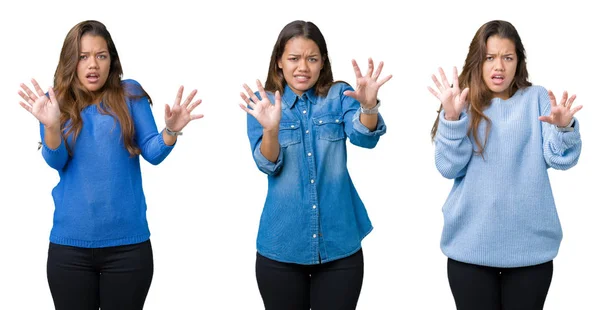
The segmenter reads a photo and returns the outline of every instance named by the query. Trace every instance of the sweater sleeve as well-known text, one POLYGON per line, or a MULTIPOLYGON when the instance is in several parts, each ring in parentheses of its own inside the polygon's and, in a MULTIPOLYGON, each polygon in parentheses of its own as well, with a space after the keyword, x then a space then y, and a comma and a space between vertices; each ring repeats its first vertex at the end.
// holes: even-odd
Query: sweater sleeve
MULTIPOLYGON (((562 132, 557 130, 556 126, 542 121, 543 153, 547 166, 559 170, 566 170, 576 165, 580 156, 582 145, 579 128, 579 121, 575 118, 573 125, 575 130, 568 132, 562 132)), ((540 94, 541 115, 550 115, 551 107, 550 100, 546 91, 540 94)))
POLYGON ((434 141, 435 145, 435 163, 438 170, 444 178, 452 179, 464 176, 469 162, 473 153, 473 148, 467 134, 469 123, 469 119, 466 113, 462 112, 458 121, 449 121, 445 119, 445 113, 443 109, 440 114, 438 126, 434 141))
POLYGON ((68 152, 63 138, 61 137, 61 143, 56 149, 52 149, 47 146, 45 142, 45 131, 44 127, 42 123, 40 123, 40 131, 42 147, 42 155, 47 164, 51 167, 57 170, 62 170, 65 166, 69 158, 68 152))
MULTIPOLYGON (((151 164, 156 165, 160 164, 170 153, 175 145, 171 146, 166 145, 163 139, 162 133, 158 131, 152 112, 149 101, 147 97, 143 97, 138 99, 130 101, 130 110, 132 115, 135 131, 135 139, 138 146, 140 148, 142 157, 151 164)), ((127 80, 127 83, 139 86, 138 82, 131 80, 127 80)))

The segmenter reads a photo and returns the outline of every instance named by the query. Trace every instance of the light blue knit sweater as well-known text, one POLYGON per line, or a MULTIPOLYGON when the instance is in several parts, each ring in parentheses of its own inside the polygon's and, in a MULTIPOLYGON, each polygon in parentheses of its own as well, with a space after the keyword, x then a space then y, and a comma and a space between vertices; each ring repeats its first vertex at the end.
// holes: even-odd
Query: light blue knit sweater
MULTIPOLYGON (((552 125, 539 121, 538 116, 550 114, 550 100, 546 89, 537 85, 520 90, 507 100, 495 98, 484 112, 491 120, 491 128, 483 157, 473 153, 475 144, 472 136, 467 136, 469 117, 463 112, 458 121, 446 121, 442 110, 435 140, 435 161, 437 169, 444 177, 456 180, 443 208, 444 224, 441 241, 441 250, 450 258, 462 262, 495 267, 521 267, 543 263, 556 258, 562 237, 562 231, 556 209, 547 171, 548 167, 564 170, 574 166, 579 158, 582 146, 578 121, 574 121, 574 132, 560 132, 552 125)), ((480 137, 485 137, 485 121, 478 128, 480 137)))

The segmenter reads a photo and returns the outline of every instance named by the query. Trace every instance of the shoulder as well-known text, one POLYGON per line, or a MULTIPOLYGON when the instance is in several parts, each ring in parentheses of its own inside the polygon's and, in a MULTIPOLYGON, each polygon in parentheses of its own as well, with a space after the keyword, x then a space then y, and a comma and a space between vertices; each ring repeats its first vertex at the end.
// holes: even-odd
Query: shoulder
POLYGON ((353 87, 351 85, 344 81, 335 81, 331 86, 328 92, 327 99, 332 99, 341 98, 345 96, 344 93, 346 91, 354 91, 353 87))
POLYGON ((145 91, 139 82, 133 79, 125 79, 120 82, 122 86, 125 91, 126 96, 131 96, 138 97, 145 96, 147 95, 145 91))

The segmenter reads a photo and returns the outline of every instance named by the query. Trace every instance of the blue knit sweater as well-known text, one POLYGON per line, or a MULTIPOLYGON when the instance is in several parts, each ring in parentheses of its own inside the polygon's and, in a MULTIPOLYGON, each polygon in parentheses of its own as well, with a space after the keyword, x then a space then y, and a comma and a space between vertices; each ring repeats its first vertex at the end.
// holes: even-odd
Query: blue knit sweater
MULTIPOLYGON (((573 132, 560 132, 553 126, 538 120, 539 115, 550 115, 550 102, 547 90, 537 85, 520 90, 507 100, 495 98, 484 112, 491 120, 491 128, 483 156, 476 155, 473 151, 475 144, 472 136, 467 136, 469 116, 463 112, 458 121, 446 121, 442 110, 435 142, 435 165, 443 176, 454 180, 454 185, 443 207, 444 225, 441 241, 441 248, 444 254, 457 261, 493 267, 521 267, 543 263, 556 258, 562 237, 562 232, 554 201, 547 171, 549 167, 562 170, 568 169, 577 163, 582 147, 577 120, 573 132)), ((485 121, 478 128, 480 137, 485 137, 485 121)))
MULTIPOLYGON (((78 247, 93 248, 133 244, 148 240, 150 236, 146 215, 146 203, 143 191, 139 156, 131 156, 124 146, 119 123, 110 115, 100 114, 97 105, 90 105, 81 112, 83 126, 75 143, 69 137, 68 141, 72 151, 72 157, 68 154, 64 140, 56 150, 49 149, 43 142, 42 154, 48 165, 58 171, 60 180, 52 192, 55 205, 54 220, 50 238, 53 243, 78 247)), ((126 100, 135 128, 135 142, 141 150, 141 155, 152 164, 159 164, 169 154, 173 147, 165 145, 161 134, 157 130, 148 99, 144 97, 136 100, 126 100)), ((140 94, 139 84, 133 80, 125 80, 121 83, 128 93, 140 94)), ((44 142, 44 127, 40 124, 41 137, 44 142)))

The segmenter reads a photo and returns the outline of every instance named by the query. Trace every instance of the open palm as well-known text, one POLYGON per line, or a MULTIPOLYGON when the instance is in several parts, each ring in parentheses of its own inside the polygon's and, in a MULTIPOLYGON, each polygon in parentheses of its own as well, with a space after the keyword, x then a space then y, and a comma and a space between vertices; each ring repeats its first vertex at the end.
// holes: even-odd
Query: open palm
POLYGON ((19 104, 26 110, 39 120, 46 128, 59 128, 60 124, 60 108, 52 88, 48 89, 49 97, 45 95, 41 88, 35 79, 32 79, 31 81, 37 93, 37 96, 28 86, 23 83, 20 85, 23 90, 22 92, 20 89, 18 93, 25 102, 20 101, 19 104))
POLYGON ((248 95, 247 97, 243 92, 239 93, 241 97, 247 105, 240 104, 241 109, 254 117, 260 123, 264 130, 271 131, 278 131, 281 117, 281 97, 278 90, 275 94, 275 104, 272 104, 268 98, 266 93, 261 83, 257 79, 257 86, 261 99, 258 98, 248 86, 244 83, 244 87, 248 95))
POLYGON ((461 91, 458 78, 457 68, 453 67, 453 80, 452 84, 449 83, 442 68, 439 68, 440 77, 442 81, 441 84, 435 75, 432 75, 432 79, 434 83, 439 91, 439 93, 432 88, 428 86, 428 90, 437 98, 440 100, 443 109, 447 120, 458 120, 460 114, 466 106, 466 100, 469 89, 468 87, 461 91))
POLYGON ((572 95, 569 99, 567 91, 564 91, 561 100, 560 104, 557 104, 555 95, 550 91, 548 91, 549 97, 550 97, 551 107, 550 115, 546 116, 540 116, 538 120, 552 124, 558 127, 564 127, 568 126, 573 118, 575 113, 582 109, 581 105, 571 108, 574 101, 577 95, 572 95))
POLYGON ((344 95, 351 97, 360 102, 361 106, 368 109, 373 108, 377 103, 377 94, 380 87, 393 77, 389 75, 378 81, 380 75, 383 67, 383 62, 380 62, 376 70, 374 72, 374 65, 373 60, 369 57, 368 64, 368 68, 366 74, 363 76, 361 71, 356 61, 352 60, 353 67, 356 77, 356 89, 353 91, 345 91, 344 95))

